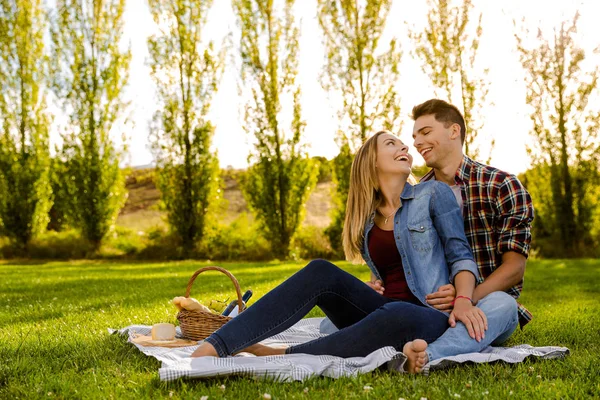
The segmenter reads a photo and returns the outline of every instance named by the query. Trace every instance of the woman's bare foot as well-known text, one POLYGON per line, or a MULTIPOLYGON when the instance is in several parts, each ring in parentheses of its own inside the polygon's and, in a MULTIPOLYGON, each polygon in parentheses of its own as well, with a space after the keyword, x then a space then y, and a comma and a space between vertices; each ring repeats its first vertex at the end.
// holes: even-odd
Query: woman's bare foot
POLYGON ((209 343, 205 341, 200 344, 200 346, 192 353, 191 357, 201 357, 206 356, 219 357, 218 354, 213 346, 209 343))
POLYGON ((403 348, 403 352, 407 358, 407 362, 406 371, 413 374, 420 373, 427 362, 428 361, 428 357, 426 352, 427 344, 424 340, 417 339, 413 341, 406 343, 403 348))
POLYGON ((259 356, 284 355, 286 348, 281 348, 271 347, 257 343, 242 350, 241 352, 247 352, 259 356))

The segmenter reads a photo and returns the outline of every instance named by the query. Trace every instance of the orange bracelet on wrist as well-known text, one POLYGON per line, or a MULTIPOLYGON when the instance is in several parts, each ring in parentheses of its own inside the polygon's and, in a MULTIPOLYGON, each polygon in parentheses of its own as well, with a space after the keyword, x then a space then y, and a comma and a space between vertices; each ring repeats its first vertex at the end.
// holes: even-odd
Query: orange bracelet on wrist
POLYGON ((454 305, 456 300, 460 298, 468 299, 471 303, 472 305, 473 303, 473 302, 471 298, 470 297, 459 295, 461 296, 456 296, 454 300, 452 302, 453 307, 454 305))

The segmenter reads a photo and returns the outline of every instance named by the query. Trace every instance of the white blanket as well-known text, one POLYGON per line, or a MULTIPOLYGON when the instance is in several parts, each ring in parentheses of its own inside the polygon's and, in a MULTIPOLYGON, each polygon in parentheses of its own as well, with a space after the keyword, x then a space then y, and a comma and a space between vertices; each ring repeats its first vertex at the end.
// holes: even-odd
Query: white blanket
MULTIPOLYGON (((332 356, 318 356, 303 354, 293 354, 277 356, 259 357, 244 353, 233 357, 223 358, 206 357, 192 358, 190 356, 197 346, 178 348, 146 347, 133 343, 144 354, 154 357, 163 363, 158 372, 161 380, 168 381, 180 378, 203 378, 227 375, 243 375, 274 378, 283 381, 302 381, 310 377, 319 375, 334 378, 345 376, 351 376, 372 371, 382 366, 386 369, 402 372, 406 359, 403 353, 397 351, 392 347, 385 347, 377 350, 365 357, 343 358, 332 356)), ((514 363, 522 362, 526 357, 533 356, 548 359, 563 357, 570 353, 566 347, 533 347, 526 344, 509 348, 501 347, 489 347, 479 353, 472 353, 435 360, 424 368, 425 375, 433 370, 447 367, 457 363, 470 362, 481 363, 499 361, 514 363)), ((262 342, 269 345, 293 345, 303 343, 327 335, 320 333, 319 328, 322 318, 310 318, 302 320, 289 329, 262 342)), ((117 331, 109 329, 110 333, 128 333, 130 343, 134 333, 149 335, 152 326, 132 325, 117 331)), ((181 333, 177 327, 178 336, 181 333)))

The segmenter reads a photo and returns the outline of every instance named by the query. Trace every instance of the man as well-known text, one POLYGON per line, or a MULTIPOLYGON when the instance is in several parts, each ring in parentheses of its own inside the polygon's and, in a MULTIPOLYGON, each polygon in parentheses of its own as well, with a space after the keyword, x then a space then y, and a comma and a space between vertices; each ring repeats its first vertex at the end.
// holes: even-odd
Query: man
POLYGON ((533 318, 528 310, 516 302, 521 292, 526 262, 530 248, 531 236, 530 229, 534 214, 531 198, 526 190, 515 176, 475 161, 464 155, 462 150, 466 132, 464 118, 456 107, 442 100, 432 99, 413 108, 414 127, 413 132, 414 146, 432 170, 423 177, 422 181, 435 179, 446 183, 453 189, 456 199, 463 210, 464 228, 480 271, 480 281, 471 299, 460 296, 453 300, 454 292, 452 288, 444 287, 427 297, 428 304, 442 310, 450 310, 455 302, 471 301, 485 312, 488 325, 484 335, 473 338, 473 332, 461 323, 457 323, 452 313, 449 320, 451 327, 437 340, 429 345, 420 340, 407 344, 404 351, 409 360, 409 372, 418 372, 427 361, 463 353, 478 352, 489 345, 499 345, 510 337, 519 322, 522 327, 533 318))

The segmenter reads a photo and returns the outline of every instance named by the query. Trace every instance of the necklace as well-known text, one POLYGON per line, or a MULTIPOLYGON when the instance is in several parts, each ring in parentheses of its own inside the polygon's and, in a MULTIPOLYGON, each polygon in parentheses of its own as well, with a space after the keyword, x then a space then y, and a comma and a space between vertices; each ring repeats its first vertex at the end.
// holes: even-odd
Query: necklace
POLYGON ((388 215, 386 217, 378 208, 378 212, 384 217, 384 225, 387 224, 388 220, 391 216, 397 212, 400 207, 399 205, 395 210, 388 215))

